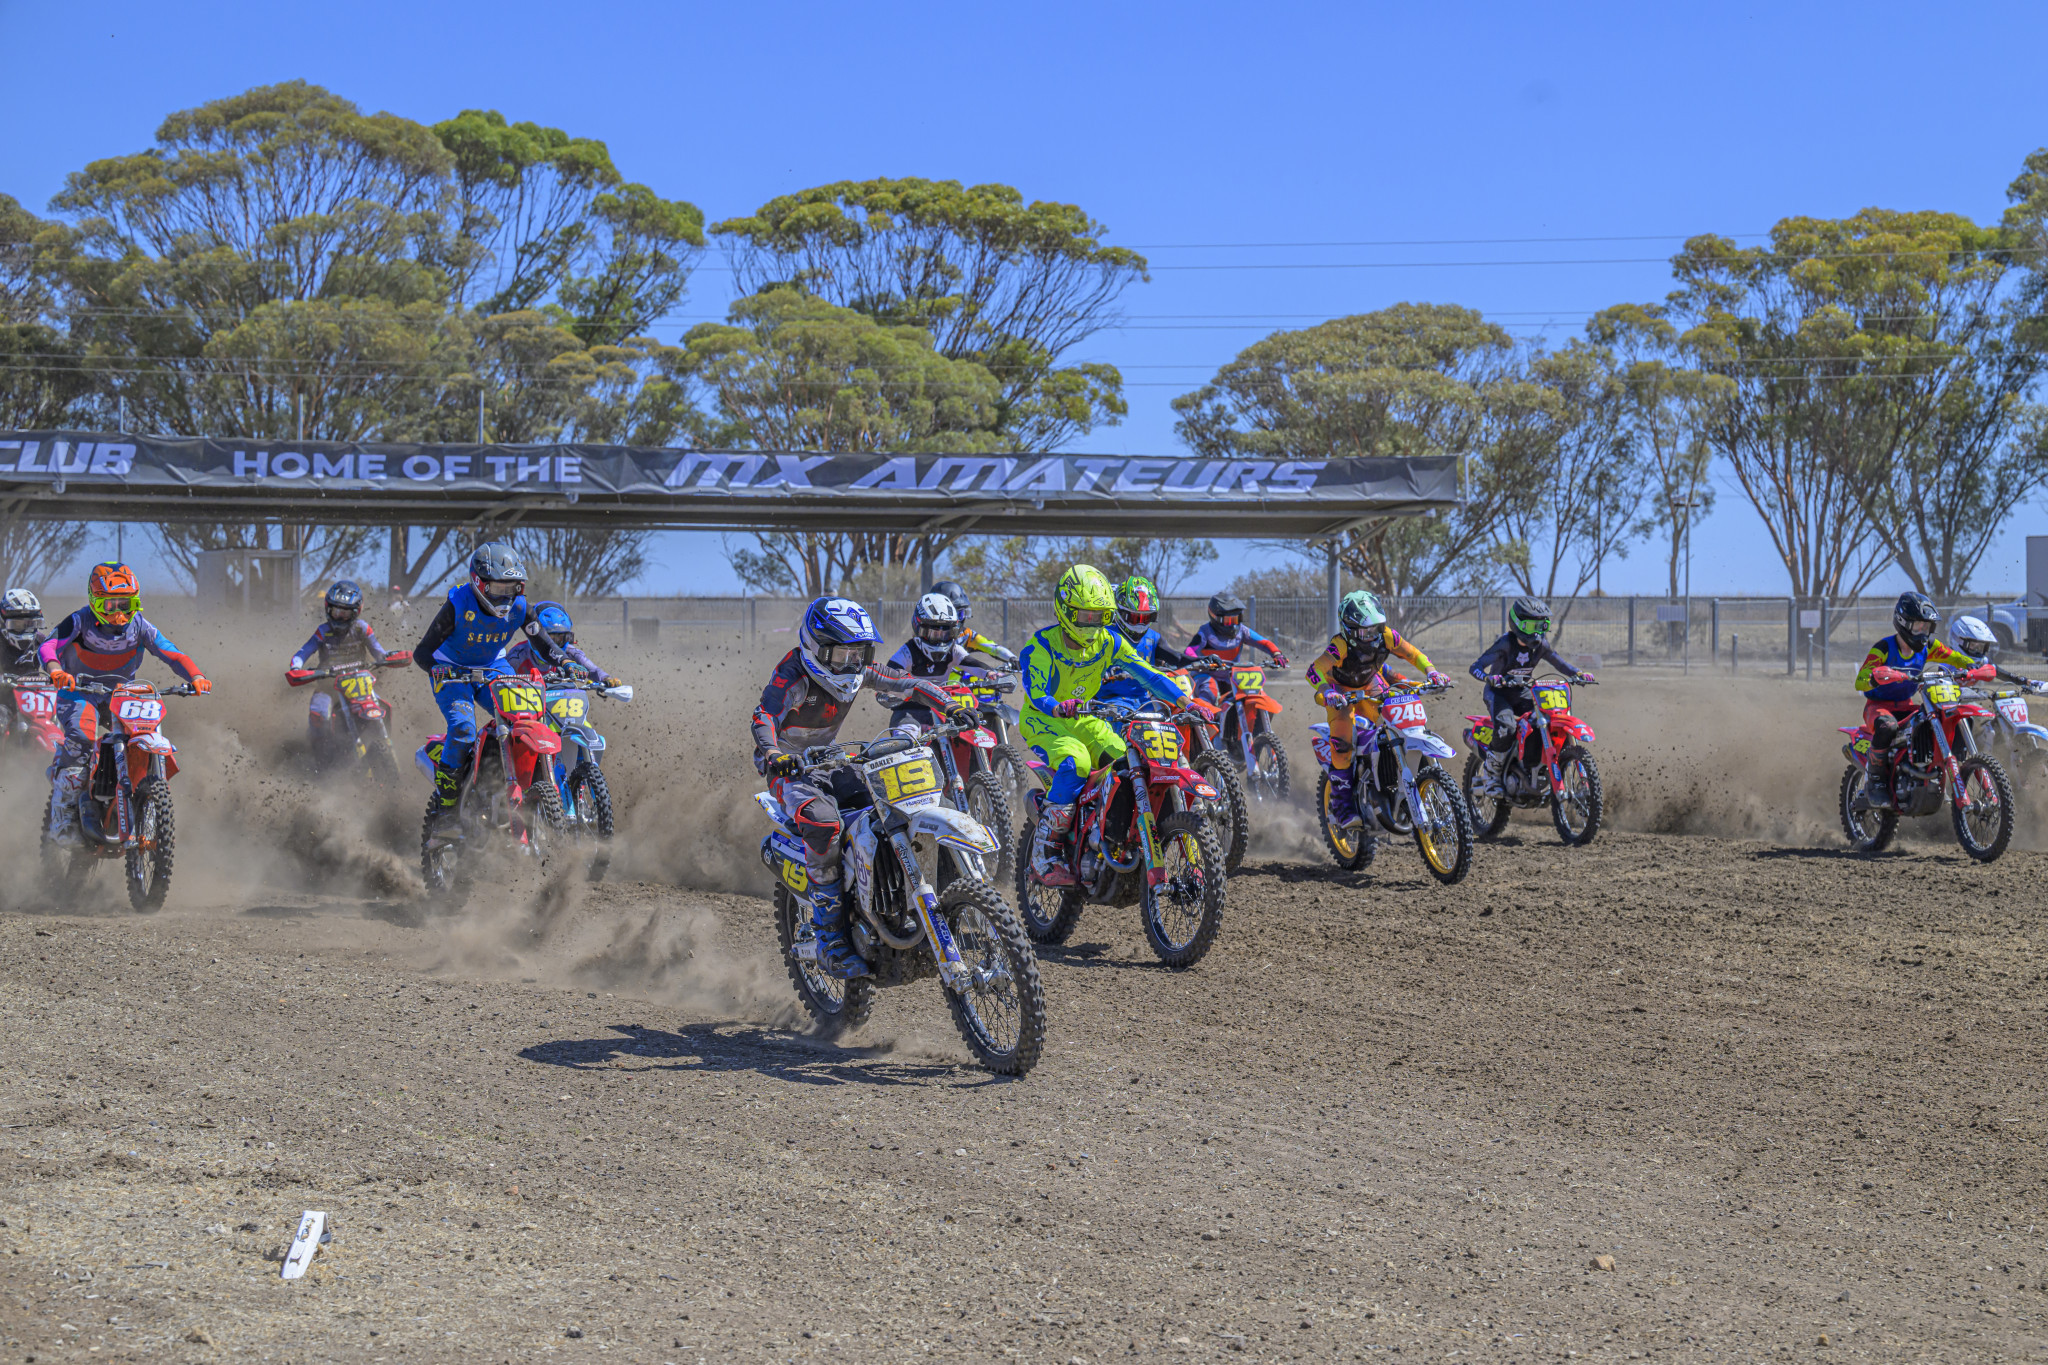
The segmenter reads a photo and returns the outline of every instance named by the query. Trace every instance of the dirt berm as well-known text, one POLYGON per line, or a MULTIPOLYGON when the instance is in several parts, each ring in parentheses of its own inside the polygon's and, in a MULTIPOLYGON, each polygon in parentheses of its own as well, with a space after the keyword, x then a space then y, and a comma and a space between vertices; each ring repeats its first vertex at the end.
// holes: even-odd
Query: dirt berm
MULTIPOLYGON (((1848 857, 1830 815, 1848 694, 1767 681, 1611 682, 1580 701, 1600 733, 1615 825, 1587 850, 1561 848, 1545 821, 1519 819, 1458 888, 1437 887, 1410 846, 1388 845, 1367 874, 1332 872, 1302 819, 1278 820, 1230 889, 1225 932, 1200 968, 1175 975, 1156 966, 1130 911, 1090 911, 1069 946, 1043 954, 1053 1038, 1034 1074, 1003 1083, 973 1066, 930 983, 884 995, 873 1024, 843 1047, 803 1037, 773 950, 743 729, 759 660, 622 658, 640 699, 601 718, 629 834, 611 881, 511 877, 454 920, 422 914, 410 862, 421 790, 380 809, 310 787, 295 771, 300 700, 272 682, 282 650, 247 647, 216 698, 174 707, 180 854, 168 909, 140 919, 115 902, 111 877, 87 901, 52 905, 23 876, 40 786, 32 764, 5 768, 7 897, 0 939, 0 1360, 1117 1360, 1152 1354, 1227 1359, 2040 1359, 2048 1294, 2048 1156, 2044 1158, 2040 812, 2023 812, 2027 846, 1980 868, 1933 821, 1896 855, 1848 857), (273 1260, 302 1210, 327 1210, 335 1237, 296 1283, 273 1260)), ((407 750, 430 718, 412 674, 394 682, 407 750)), ((1298 690, 1283 721, 1305 767, 1298 690)), ((1433 708, 1449 734, 1470 698, 1433 708)), ((188 650, 237 651, 182 630, 188 650)))

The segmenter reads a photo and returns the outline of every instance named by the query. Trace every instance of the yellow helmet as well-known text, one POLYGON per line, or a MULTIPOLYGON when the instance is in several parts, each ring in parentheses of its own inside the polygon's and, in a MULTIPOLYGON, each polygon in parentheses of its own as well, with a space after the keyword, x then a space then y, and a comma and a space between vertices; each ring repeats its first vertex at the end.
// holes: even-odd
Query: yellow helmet
POLYGON ((1098 644, 1116 609, 1115 593, 1107 577, 1093 565, 1078 564, 1069 568, 1059 581, 1055 595, 1055 609, 1058 620, 1069 637, 1084 648, 1092 648, 1098 644))

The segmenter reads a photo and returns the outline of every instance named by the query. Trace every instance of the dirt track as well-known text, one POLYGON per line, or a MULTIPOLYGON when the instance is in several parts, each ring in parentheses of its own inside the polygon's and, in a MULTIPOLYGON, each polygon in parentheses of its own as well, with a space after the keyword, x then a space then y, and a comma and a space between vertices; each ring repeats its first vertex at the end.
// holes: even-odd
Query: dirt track
MULTIPOLYGON (((291 725, 246 734, 195 710, 179 816, 194 812, 171 909, 152 919, 14 900, 0 920, 0 1332, 8 1359, 509 1359, 996 1358, 1091 1362, 1162 1351, 1238 1359, 1432 1357, 2033 1359, 2048 1262, 2042 1099, 2044 966, 2033 940, 2047 855, 2020 850, 1984 870, 1933 838, 1873 863, 1844 857, 1800 784, 1831 784, 1830 701, 1759 684, 1743 695, 1796 716, 1754 752, 1676 744, 1647 691, 1590 699, 1622 823, 1673 829, 1717 821, 1791 844, 1620 831, 1577 853, 1521 820, 1460 888, 1437 888, 1405 846, 1349 877, 1276 837, 1232 883, 1225 935, 1199 970, 1173 976, 1154 966, 1131 911, 1094 911, 1045 965, 1054 1036, 1042 1066, 1023 1082, 994 1082, 968 1062, 930 982, 886 995, 856 1048, 825 1047, 790 1030, 790 992, 773 957, 764 889, 729 715, 706 728, 695 705, 616 718, 615 772, 636 813, 627 880, 595 888, 525 883, 455 923, 419 921, 402 858, 379 850, 411 812, 346 821, 290 780, 235 797, 230 774, 265 770, 291 725), (338 1231, 304 1283, 285 1285, 267 1260, 303 1208, 329 1209, 338 1231), (678 773, 630 757, 700 735, 678 773)), ((644 693, 679 684, 643 663, 644 693)))

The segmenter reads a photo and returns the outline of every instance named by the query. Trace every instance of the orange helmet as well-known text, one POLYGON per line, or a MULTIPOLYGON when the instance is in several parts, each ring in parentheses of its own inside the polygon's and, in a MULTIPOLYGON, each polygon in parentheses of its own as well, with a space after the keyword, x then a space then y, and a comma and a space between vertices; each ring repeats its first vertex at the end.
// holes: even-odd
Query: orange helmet
POLYGON ((88 580, 88 602, 95 619, 103 625, 123 626, 140 610, 139 579, 126 564, 103 562, 92 568, 88 580))

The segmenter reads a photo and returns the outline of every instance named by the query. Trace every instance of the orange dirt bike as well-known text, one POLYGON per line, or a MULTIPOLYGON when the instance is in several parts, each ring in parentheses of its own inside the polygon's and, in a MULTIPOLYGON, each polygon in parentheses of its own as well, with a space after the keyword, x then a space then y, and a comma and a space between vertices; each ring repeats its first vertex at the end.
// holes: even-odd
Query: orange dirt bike
MULTIPOLYGON (((1086 902, 1140 906, 1142 925, 1156 955, 1170 968, 1191 967, 1210 951, 1220 926, 1227 875, 1221 841, 1207 814, 1221 799, 1218 791, 1184 761, 1180 730, 1164 708, 1149 700, 1143 704, 1098 700, 1081 702, 1076 714, 1102 717, 1118 727, 1127 746, 1125 755, 1090 774, 1078 801, 1069 841, 1068 864, 1078 884, 1070 887, 1045 886, 1033 873, 1029 852, 1036 839, 1023 839, 1016 875, 1017 907, 1033 940, 1061 944, 1071 935, 1086 902)), ((1034 836, 1043 814, 1044 792, 1034 789, 1027 824, 1034 836)))
POLYGON ((44 757, 52 756, 63 743, 62 729, 56 718, 57 690, 44 672, 0 676, 0 684, 10 695, 9 713, 0 719, 5 726, 5 739, 8 747, 33 753, 39 750, 44 757))
POLYGON ((1286 801, 1291 789, 1288 754, 1272 730, 1272 718, 1282 712, 1281 704, 1266 692, 1265 667, 1241 662, 1234 663, 1214 656, 1191 661, 1190 670, 1215 676, 1222 712, 1221 745, 1231 754, 1242 771, 1244 792, 1254 801, 1286 801))
POLYGON ((1927 664, 1917 671, 1882 668, 1872 671, 1875 682, 1914 679, 1916 706, 1900 719, 1899 738, 1892 750, 1892 809, 1873 809, 1861 798, 1874 737, 1869 726, 1837 727, 1851 739, 1842 748, 1849 765, 1842 776, 1839 805, 1843 830, 1855 851, 1874 854, 1890 846, 1900 816, 1919 818, 1935 814, 1947 800, 1957 841, 1972 859, 1989 863, 2004 853, 2014 829, 2014 798, 2008 775, 1995 759, 1978 751, 1973 725, 1994 713, 1963 696, 1959 681, 1985 681, 1994 675, 1989 666, 1962 674, 1945 665, 1927 664))
POLYGON ((1596 737, 1591 727, 1571 714, 1571 683, 1553 675, 1529 682, 1535 709, 1518 719, 1514 746, 1509 752, 1501 773, 1503 797, 1486 799, 1475 794, 1476 779, 1495 732, 1491 716, 1468 716, 1464 740, 1471 751, 1464 765, 1462 787, 1481 838, 1497 837, 1506 826, 1513 809, 1549 806, 1558 836, 1569 846, 1589 845, 1599 829, 1605 806, 1600 773, 1588 749, 1596 737))
MULTIPOLYGON (((570 838, 566 817, 554 779, 552 757, 561 751, 562 739, 548 722, 543 684, 529 677, 477 670, 450 672, 445 680, 484 687, 491 703, 490 715, 478 715, 478 738, 461 782, 455 824, 448 832, 434 833, 437 805, 430 795, 421 835, 421 868, 428 895, 455 909, 466 900, 473 886, 475 870, 504 843, 519 853, 543 860, 570 838)), ((432 781, 446 736, 434 735, 415 754, 416 764, 432 781)))
POLYGON ((45 864, 62 884, 80 886, 99 860, 122 859, 130 906, 145 913, 161 907, 167 894, 174 863, 175 827, 169 780, 178 770, 175 747, 161 732, 165 697, 197 695, 188 683, 160 691, 148 682, 133 681, 107 686, 83 682, 67 690, 94 698, 99 712, 98 741, 78 807, 84 846, 67 850, 49 841, 46 821, 43 842, 45 864))
MULTIPOLYGON (((409 651, 394 651, 382 661, 335 665, 320 669, 287 671, 287 682, 294 688, 330 679, 341 701, 332 724, 338 724, 346 737, 347 750, 358 772, 366 774, 373 785, 386 790, 397 787, 397 767, 388 728, 389 706, 376 694, 375 675, 377 668, 408 665, 413 661, 409 651)), ((315 765, 326 768, 340 752, 323 755, 315 751, 315 765)))

